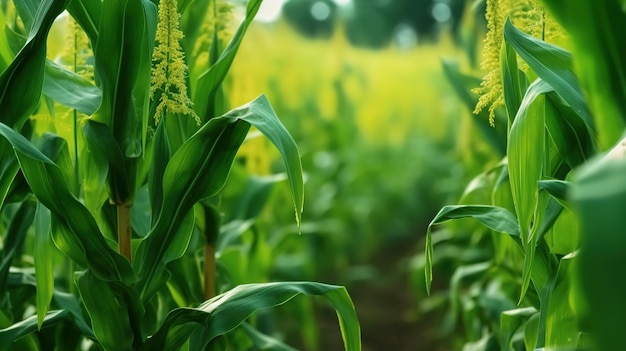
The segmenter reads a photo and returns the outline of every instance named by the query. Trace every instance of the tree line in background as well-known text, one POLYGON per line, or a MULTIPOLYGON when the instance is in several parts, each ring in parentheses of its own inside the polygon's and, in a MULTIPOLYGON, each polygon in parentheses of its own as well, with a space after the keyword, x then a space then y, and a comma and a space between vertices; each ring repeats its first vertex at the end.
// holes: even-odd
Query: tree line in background
POLYGON ((335 29, 340 18, 344 19, 346 34, 350 42, 356 46, 375 48, 381 48, 392 42, 399 24, 406 26, 412 29, 420 40, 431 41, 436 40, 438 31, 439 23, 432 11, 436 5, 444 5, 445 11, 449 11, 449 19, 445 22, 450 25, 453 33, 457 34, 462 15, 467 4, 465 0, 353 0, 345 11, 332 0, 288 0, 283 7, 283 16, 298 32, 308 37, 329 37, 335 29), (324 8, 324 18, 317 17, 314 10, 315 6, 324 8))

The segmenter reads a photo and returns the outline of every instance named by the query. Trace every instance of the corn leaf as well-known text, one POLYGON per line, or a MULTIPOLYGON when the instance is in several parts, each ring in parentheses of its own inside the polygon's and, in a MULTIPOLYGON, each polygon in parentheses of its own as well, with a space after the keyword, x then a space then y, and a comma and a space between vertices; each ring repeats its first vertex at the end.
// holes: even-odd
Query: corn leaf
POLYGON ((532 228, 533 219, 539 203, 538 188, 538 182, 542 176, 543 172, 545 149, 545 95, 543 94, 545 86, 541 81, 535 81, 528 89, 516 116, 511 126, 507 151, 508 158, 509 178, 511 186, 511 191, 520 228, 520 234, 525 256, 522 287, 520 301, 526 293, 530 280, 534 258, 535 244, 531 235, 537 227, 532 228))
POLYGON ((603 150, 610 148, 614 143, 618 141, 626 125, 626 73, 623 62, 626 55, 626 47, 623 43, 622 33, 626 32, 626 15, 624 11, 624 2, 619 0, 588 0, 576 1, 576 7, 564 0, 545 0, 545 5, 565 29, 574 45, 574 51, 576 59, 576 69, 586 94, 589 99, 595 122, 597 126, 600 145, 603 150))
POLYGON ((466 218, 474 218, 487 227, 495 231, 508 234, 519 240, 519 225, 514 215, 507 210, 503 208, 493 206, 473 205, 460 205, 456 206, 447 206, 443 207, 431 222, 428 227, 426 235, 425 254, 426 259, 425 270, 426 288, 429 295, 432 278, 433 252, 432 233, 431 235, 432 226, 440 224, 450 220, 466 218))
POLYGON ((615 273, 617 268, 626 267, 626 237, 623 232, 626 227, 626 217, 623 212, 626 205, 626 184, 623 180, 626 173, 626 164, 625 160, 595 159, 576 172, 571 193, 571 199, 577 210, 581 226, 581 246, 577 260, 576 275, 585 300, 588 305, 584 316, 598 350, 612 350, 621 348, 623 344, 623 325, 626 325, 626 300, 622 297, 626 296, 626 279, 616 279, 615 273))
POLYGON ((217 194, 224 185, 237 150, 243 141, 250 126, 235 118, 215 118, 210 121, 180 147, 172 157, 165 170, 163 181, 163 205, 153 229, 139 245, 134 263, 139 276, 138 288, 144 301, 150 298, 166 280, 164 256, 167 250, 174 240, 188 242, 189 238, 177 237, 176 233, 186 215, 198 201, 217 194))
POLYGON ((46 58, 46 42, 48 33, 52 24, 56 18, 65 8, 67 1, 42 0, 33 20, 26 43, 8 67, 0 77, 0 122, 9 126, 20 128, 30 114, 35 111, 40 98, 43 84, 46 58))
POLYGON ((507 111, 508 125, 512 124, 523 99, 524 91, 527 89, 525 75, 518 69, 517 57, 516 52, 508 41, 503 41, 500 56, 500 63, 502 74, 503 91, 506 111, 507 111))
POLYGON ((296 143, 282 124, 276 115, 265 95, 262 95, 248 105, 243 107, 246 112, 236 116, 249 123, 257 129, 271 141, 281 154, 285 167, 291 192, 292 200, 295 211, 296 224, 300 226, 304 202, 304 184, 302 174, 302 167, 296 143))
POLYGON ((7 140, 2 139, 0 142, 0 208, 1 210, 8 195, 14 180, 18 173, 19 169, 19 165, 15 156, 11 149, 10 145, 7 140))
POLYGON ((90 270, 85 270, 78 279, 77 283, 84 305, 91 318, 93 331, 100 345, 106 350, 129 350, 136 349, 142 342, 140 323, 143 312, 142 305, 135 291, 118 282, 106 282, 96 277, 90 270))
POLYGON ((209 104, 213 100, 212 98, 219 87, 222 83, 233 61, 248 28, 255 16, 261 6, 262 0, 250 0, 247 5, 245 17, 231 41, 222 53, 216 63, 212 66, 198 78, 197 87, 195 92, 193 92, 193 98, 195 109, 197 113, 204 122, 215 116, 209 115, 209 104))
POLYGON ((596 148, 595 137, 593 133, 581 118, 562 100, 558 94, 548 92, 549 99, 546 102, 546 127, 551 139, 554 143, 559 152, 560 156, 568 165, 572 169, 578 166, 590 158, 595 154, 596 148))
POLYGON ((206 344, 219 336, 227 334, 243 323, 250 315, 259 310, 284 304, 293 298, 300 295, 313 296, 321 296, 331 303, 337 312, 345 349, 349 351, 356 351, 361 350, 360 329, 355 310, 347 291, 342 287, 310 282, 282 282, 278 283, 253 284, 241 285, 225 293, 208 300, 197 308, 184 308, 176 309, 170 312, 157 332, 149 338, 141 350, 152 350, 156 348, 164 350, 177 350, 192 335, 197 323, 205 327, 204 339, 206 344))
POLYGON ((252 102, 208 122, 175 152, 167 165, 163 178, 163 206, 153 230, 141 244, 137 251, 136 267, 141 279, 139 284, 143 299, 149 298, 164 281, 164 257, 168 247, 176 240, 188 242, 189 238, 181 237, 176 238, 176 231, 184 217, 198 201, 216 195, 224 185, 236 153, 247 133, 251 124, 261 131, 276 145, 286 165, 293 202, 296 212, 296 219, 299 224, 303 206, 303 185, 302 170, 296 144, 276 116, 265 96, 261 96, 252 102), (161 276, 156 281, 152 282, 154 276, 161 276))
POLYGON ((571 53, 559 47, 545 42, 526 34, 519 30, 507 19, 504 29, 504 37, 507 43, 511 45, 522 59, 530 66, 541 79, 547 82, 588 125, 593 126, 593 122, 583 93, 573 69, 573 61, 571 53))
POLYGON ((26 236, 28 230, 34 218, 35 212, 35 205, 31 202, 23 202, 11 219, 6 232, 2 239, 2 248, 0 251, 0 295, 3 296, 7 291, 7 282, 9 271, 14 258, 18 257, 22 249, 26 236))
POLYGON ((94 218, 81 202, 72 195, 68 187, 69 182, 65 179, 59 167, 46 156, 38 150, 25 138, 4 124, 0 123, 0 133, 13 147, 24 175, 31 189, 40 202, 50 210, 59 230, 55 231, 54 241, 64 253, 81 264, 90 267, 98 277, 104 280, 121 280, 132 281, 134 276, 131 267, 126 259, 110 249, 103 237, 94 218), (73 216, 66 216, 71 212, 73 216))
POLYGON ((546 328, 546 348, 558 350, 565 349, 575 349, 579 332, 578 321, 570 304, 570 293, 572 289, 570 277, 573 271, 574 259, 577 255, 567 255, 561 259, 553 290, 550 295, 550 300, 546 307, 547 311, 546 328))
POLYGON ((68 11, 85 32, 92 43, 96 43, 98 40, 98 32, 100 27, 101 11, 102 13, 103 2, 99 1, 81 0, 74 0, 69 3, 67 7, 68 11))
POLYGON ((163 191, 162 193, 163 176, 171 155, 171 149, 168 141, 167 130, 164 123, 160 123, 157 127, 152 144, 153 155, 152 167, 151 167, 148 175, 149 179, 148 185, 149 189, 150 200, 152 207, 152 211, 155 215, 152 218, 152 225, 156 224, 157 214, 161 213, 163 202, 163 191))
MULTIPOLYGON (((0 349, 4 349, 10 346, 16 340, 37 330, 38 328, 37 316, 32 316, 13 324, 9 327, 0 330, 0 349)), ((70 312, 63 310, 55 310, 47 313, 41 327, 44 328, 56 325, 64 321, 70 317, 70 312)))
MULTIPOLYGON (((62 292, 58 290, 53 290, 53 301, 60 310, 68 311, 72 316, 73 322, 83 335, 91 339, 96 337, 84 318, 83 314, 84 310, 78 297, 68 293, 62 292)), ((16 288, 29 286, 36 290, 37 285, 36 278, 31 274, 19 269, 13 269, 9 277, 9 288, 16 288)))
POLYGON ((43 84, 43 93, 47 96, 61 104, 76 110, 87 115, 92 115, 99 107, 101 102, 102 94, 101 90, 97 87, 93 85, 87 80, 76 74, 49 60, 47 60, 43 84))
POLYGON ((54 266, 53 261, 52 251, 53 243, 51 237, 51 226, 50 211, 38 202, 35 214, 35 225, 34 256, 34 262, 36 274, 36 303, 38 328, 41 328, 50 305, 54 290, 54 274, 53 270, 54 266))
MULTIPOLYGON (((119 173, 110 168, 108 178, 110 197, 115 204, 125 204, 132 201, 136 185, 137 160, 143 153, 147 130, 145 127, 148 116, 148 101, 150 74, 151 52, 152 46, 146 43, 154 39, 154 32, 148 32, 156 27, 155 6, 147 1, 137 0, 118 0, 109 2, 103 7, 97 41, 94 48, 95 72, 102 89, 102 102, 99 109, 93 117, 95 121, 106 125, 124 155, 123 172, 119 173), (111 30, 108 26, 115 26, 117 30, 111 30)), ((90 146, 95 149, 97 145, 90 146)), ((99 167, 105 168, 106 164, 99 167)))
POLYGON ((500 350, 516 350, 513 346, 513 337, 520 328, 524 328, 531 317, 538 314, 538 311, 533 307, 526 307, 512 310, 508 310, 501 313, 500 318, 500 328, 502 333, 501 337, 500 350))

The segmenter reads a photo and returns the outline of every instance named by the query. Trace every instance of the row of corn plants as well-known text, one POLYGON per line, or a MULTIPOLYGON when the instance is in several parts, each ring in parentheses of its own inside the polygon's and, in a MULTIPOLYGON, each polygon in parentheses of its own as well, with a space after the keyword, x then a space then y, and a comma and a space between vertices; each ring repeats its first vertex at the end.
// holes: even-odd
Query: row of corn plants
POLYGON ((303 212, 304 184, 297 146, 264 96, 230 111, 222 86, 244 35, 263 1, 249 0, 243 20, 227 44, 228 27, 223 20, 232 10, 222 1, 130 0, 17 0, 1 2, 0 15, 7 21, 0 36, 0 212, 0 306, 0 349, 38 350, 43 349, 76 350, 158 350, 292 349, 264 332, 259 320, 250 317, 257 311, 282 304, 299 295, 322 296, 336 309, 346 350, 360 350, 360 330, 352 302, 344 287, 308 282, 287 282, 244 284, 229 273, 239 262, 220 263, 221 253, 246 232, 263 205, 268 186, 286 177, 298 226, 303 212), (225 207, 221 194, 239 149, 246 140, 252 125, 280 151, 286 175, 260 182, 234 206, 225 207), (70 29, 64 31, 70 54, 51 57, 48 46, 62 39, 51 35, 64 17, 70 29))
POLYGON ((626 125, 626 76, 624 62, 626 47, 620 34, 626 29, 626 9, 623 1, 613 0, 567 2, 556 0, 532 1, 486 0, 486 16, 489 30, 485 40, 485 68, 490 72, 479 89, 479 100, 466 89, 478 80, 461 72, 456 65, 446 62, 443 69, 467 105, 478 103, 477 111, 482 123, 492 122, 496 127, 486 133, 496 152, 504 156, 469 184, 459 204, 444 207, 433 219, 427 232, 425 255, 426 290, 430 292, 433 268, 455 256, 457 266, 451 278, 449 289, 443 293, 450 306, 443 328, 449 332, 462 324, 464 350, 618 350, 623 344, 621 328, 624 324, 626 281, 620 271, 626 264, 626 248, 623 209, 626 202, 624 145, 620 142, 626 125), (442 230, 431 232, 434 227, 450 221, 442 230), (437 259, 438 252, 448 259, 437 259))

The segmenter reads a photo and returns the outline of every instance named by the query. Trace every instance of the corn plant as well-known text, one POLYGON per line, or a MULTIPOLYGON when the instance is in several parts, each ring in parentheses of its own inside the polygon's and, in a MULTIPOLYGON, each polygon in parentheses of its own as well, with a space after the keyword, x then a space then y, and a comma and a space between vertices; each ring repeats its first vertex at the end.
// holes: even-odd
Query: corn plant
MULTIPOLYGON (((453 318, 460 314, 487 315, 480 325, 465 320, 466 348, 474 350, 587 350, 611 350, 621 348, 619 325, 624 325, 624 279, 608 273, 611 268, 624 266, 623 223, 619 208, 624 204, 623 177, 624 166, 622 145, 618 144, 608 157, 606 151, 614 146, 623 135, 626 112, 624 108, 624 44, 617 34, 622 32, 626 15, 621 1, 585 1, 569 4, 559 1, 493 1, 487 0, 487 17, 490 30, 485 41, 488 53, 484 68, 491 69, 481 88, 477 112, 488 105, 492 123, 506 123, 506 157, 469 185, 462 204, 443 207, 431 222, 426 239, 426 288, 431 289, 434 236, 430 228, 451 220, 473 218, 489 230, 493 256, 481 256, 484 261, 458 268, 451 281, 450 297, 454 307, 453 318), (571 45, 573 53, 550 42, 550 29, 560 26, 569 34, 564 42, 571 45), (495 292, 502 303, 494 307, 487 298, 495 292), (474 282, 466 294, 460 287, 462 280, 474 282), (527 22, 534 22, 535 26, 521 25, 520 18, 527 22), (520 17, 519 9, 528 11, 520 17)), ((454 78, 458 91, 467 80, 448 64, 449 76, 454 78)))
POLYGON ((263 95, 245 105, 226 112, 226 101, 221 86, 245 34, 262 1, 252 0, 247 4, 245 18, 227 46, 220 36, 218 1, 177 2, 173 0, 118 0, 94 1, 20 0, 3 2, 0 12, 7 22, 0 39, 0 114, 0 213, 2 217, 0 257, 0 349, 189 350, 216 350, 255 347, 263 349, 290 349, 285 345, 255 328, 254 312, 284 303, 299 295, 322 296, 336 309, 346 350, 360 350, 360 328, 349 296, 343 287, 310 282, 287 282, 243 284, 224 290, 216 266, 216 249, 229 243, 219 237, 224 232, 219 198, 235 158, 252 125, 276 146, 284 162, 296 220, 299 226, 303 209, 303 177, 297 146, 263 95), (51 27, 65 10, 73 24, 73 57, 67 66, 46 57, 51 27), (210 44, 195 45, 208 30, 198 25, 212 15, 210 44), (61 115, 71 116, 68 131, 61 128, 61 115), (92 75, 78 70, 91 65, 92 75))

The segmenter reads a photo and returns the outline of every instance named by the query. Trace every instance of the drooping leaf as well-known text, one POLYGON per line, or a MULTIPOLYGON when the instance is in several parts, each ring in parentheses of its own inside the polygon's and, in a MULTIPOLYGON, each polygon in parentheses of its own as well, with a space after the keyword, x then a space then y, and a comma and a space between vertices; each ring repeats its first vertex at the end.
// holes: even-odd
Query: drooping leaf
POLYGON ((131 267, 126 259, 110 249, 102 235, 95 220, 83 204, 72 195, 68 187, 69 182, 65 179, 59 167, 30 143, 26 138, 0 122, 0 133, 13 147, 24 175, 31 189, 40 202, 50 210, 58 228, 55 232, 55 242, 64 253, 81 264, 90 267, 98 277, 105 280, 120 280, 131 281, 135 278, 131 267), (70 212, 73 216, 67 216, 70 212))
POLYGON ((621 34, 626 31, 626 14, 624 10, 624 2, 620 0, 587 0, 577 1, 575 7, 563 0, 547 0, 542 1, 568 33, 568 39, 572 42, 576 63, 575 68, 586 94, 590 101, 589 105, 593 112, 594 121, 597 126, 600 149, 606 150, 619 140, 626 124, 626 73, 623 59, 626 55, 626 48, 623 44, 623 38, 621 34))
MULTIPOLYGON (((16 340, 37 330, 38 328, 37 316, 31 316, 4 329, 0 329, 0 348, 4 349, 11 345, 16 340)), ((65 310, 55 310, 47 313, 41 326, 43 328, 53 326, 62 322, 70 317, 70 313, 65 310)))
POLYGON ((501 350, 515 350, 513 347, 513 336, 515 335, 519 328, 525 327, 526 324, 531 317, 537 314, 538 311, 533 307, 526 307, 524 308, 520 308, 503 312, 500 317, 500 328, 502 332, 501 346, 501 350))
POLYGON ((48 33, 55 19, 65 8, 67 1, 42 0, 33 20, 26 43, 8 67, 0 77, 0 122, 9 126, 20 128, 27 118, 36 108, 39 101, 43 85, 46 56, 46 42, 48 33))
POLYGON ((7 290, 7 280, 13 261, 20 253, 26 237, 27 232, 33 221, 35 214, 35 205, 31 202, 24 202, 19 207, 11 219, 6 232, 2 239, 2 248, 0 251, 0 294, 4 294, 7 290))
POLYGON ((503 208, 493 206, 473 205, 462 205, 458 206, 444 206, 431 222, 428 227, 426 236, 425 253, 426 260, 425 271, 426 284, 427 292, 430 293, 430 287, 432 280, 433 248, 432 237, 431 232, 432 226, 440 224, 450 220, 465 218, 474 218, 487 227, 495 231, 505 233, 514 237, 518 240, 520 231, 518 223, 514 215, 507 210, 503 208))
POLYGON ((274 111, 265 95, 262 95, 248 105, 243 107, 246 109, 245 113, 236 116, 249 123, 256 128, 271 141, 281 154, 284 163, 291 192, 293 204, 295 211, 296 224, 300 225, 304 201, 304 185, 302 173, 302 167, 296 143, 282 124, 274 111))
POLYGON ((69 107, 87 115, 92 115, 98 108, 101 102, 102 94, 101 90, 77 74, 66 69, 48 59, 46 66, 43 84, 43 93, 52 99, 65 106, 69 107))
POLYGON ((76 281, 85 307, 91 318, 93 331, 100 345, 106 350, 130 350, 135 349, 143 342, 140 328, 143 308, 135 291, 118 282, 106 282, 96 277, 90 270, 85 270, 76 281))
POLYGON ((286 166, 294 206, 296 210, 296 219, 299 224, 303 206, 303 182, 301 165, 296 144, 276 116, 264 95, 255 100, 228 113, 221 117, 211 119, 176 151, 168 163, 163 176, 163 206, 153 230, 141 244, 137 251, 136 267, 141 279, 139 285, 144 299, 149 298, 159 286, 164 283, 164 275, 153 281, 156 271, 163 272, 163 259, 168 247, 176 240, 188 242, 188 238, 176 237, 176 231, 184 217, 198 201, 215 195, 221 190, 225 183, 236 153, 252 124, 273 142, 281 154, 286 166))
POLYGON ((589 126, 593 126, 593 122, 586 101, 579 84, 578 79, 574 72, 572 55, 564 49, 540 40, 529 35, 519 30, 508 19, 504 27, 504 37, 507 43, 511 45, 519 55, 535 72, 540 78, 548 83, 589 126))
POLYGON ((281 282, 277 283, 253 284, 241 285, 202 304, 197 308, 180 308, 170 312, 157 332, 145 344, 141 350, 151 350, 157 348, 164 350, 177 350, 189 337, 195 329, 197 323, 202 325, 207 329, 204 335, 205 345, 219 336, 227 334, 246 320, 250 315, 259 310, 280 305, 299 295, 320 296, 326 299, 336 310, 344 342, 345 351, 357 351, 361 349, 360 329, 355 310, 347 291, 342 287, 310 282, 281 282))

